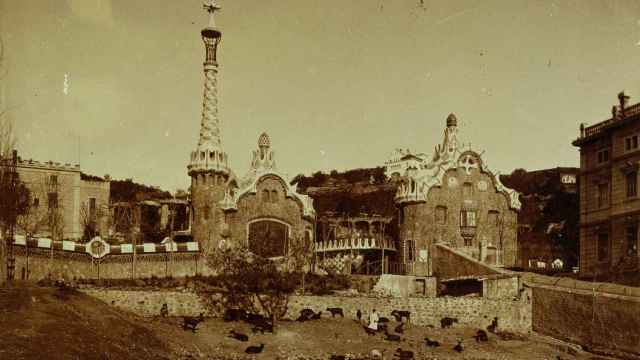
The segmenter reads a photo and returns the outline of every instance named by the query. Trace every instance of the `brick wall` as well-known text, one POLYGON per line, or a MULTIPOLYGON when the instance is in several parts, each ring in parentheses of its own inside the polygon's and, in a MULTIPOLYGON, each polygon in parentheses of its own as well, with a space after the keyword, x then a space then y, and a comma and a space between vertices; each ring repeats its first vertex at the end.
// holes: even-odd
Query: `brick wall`
MULTIPOLYGON (((481 298, 452 297, 432 298, 386 298, 330 296, 292 296, 286 318, 293 320, 298 317, 300 310, 304 308, 311 308, 316 311, 324 311, 323 316, 327 316, 326 307, 342 307, 346 317, 356 319, 356 313, 359 308, 365 315, 375 308, 380 315, 392 318, 390 314, 394 309, 411 311, 411 320, 413 324, 439 326, 441 318, 447 316, 458 318, 461 325, 486 328, 494 317, 499 317, 497 329, 525 333, 531 331, 531 303, 526 296, 517 301, 503 300, 489 300, 481 298)), ((210 316, 220 316, 220 314, 210 309, 200 300, 196 294, 187 290, 180 291, 97 289, 86 288, 82 291, 103 301, 126 310, 145 316, 157 316, 163 303, 167 303, 171 315, 189 315, 194 316, 202 312, 210 316)))

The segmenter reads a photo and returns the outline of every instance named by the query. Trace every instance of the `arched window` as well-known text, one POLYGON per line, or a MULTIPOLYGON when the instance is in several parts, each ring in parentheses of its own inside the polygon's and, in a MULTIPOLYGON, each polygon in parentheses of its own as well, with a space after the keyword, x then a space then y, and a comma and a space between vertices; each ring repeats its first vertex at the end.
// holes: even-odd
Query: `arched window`
POLYGON ((265 189, 263 191, 263 197, 262 201, 265 202, 270 202, 270 195, 269 190, 265 189))
POLYGON ((275 257, 284 256, 286 253, 288 241, 289 226, 285 223, 273 220, 266 219, 264 220, 258 220, 250 223, 248 227, 248 246, 250 251, 258 255, 265 257, 275 257))
POLYGON ((278 201, 278 191, 276 190, 272 190, 271 193, 271 202, 275 202, 274 203, 278 201))

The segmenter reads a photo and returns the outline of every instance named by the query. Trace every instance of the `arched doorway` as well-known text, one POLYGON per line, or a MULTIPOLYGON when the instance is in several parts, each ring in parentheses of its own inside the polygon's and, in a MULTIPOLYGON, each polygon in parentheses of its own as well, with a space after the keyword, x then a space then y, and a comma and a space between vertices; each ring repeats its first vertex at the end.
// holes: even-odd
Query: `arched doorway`
POLYGON ((265 257, 277 257, 284 256, 287 251, 289 231, 289 225, 280 221, 272 219, 259 219, 248 224, 248 246, 250 251, 258 255, 265 257))

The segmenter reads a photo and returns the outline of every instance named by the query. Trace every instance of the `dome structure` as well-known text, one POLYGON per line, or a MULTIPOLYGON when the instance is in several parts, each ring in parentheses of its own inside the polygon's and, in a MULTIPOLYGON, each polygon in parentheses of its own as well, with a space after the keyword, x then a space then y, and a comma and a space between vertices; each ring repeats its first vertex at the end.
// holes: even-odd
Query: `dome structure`
POLYGON ((263 132, 260 136, 258 140, 258 146, 261 147, 270 147, 270 141, 269 137, 266 132, 263 132))
POLYGON ((446 120, 447 127, 453 127, 457 126, 457 120, 456 116, 452 113, 450 114, 449 114, 446 120))

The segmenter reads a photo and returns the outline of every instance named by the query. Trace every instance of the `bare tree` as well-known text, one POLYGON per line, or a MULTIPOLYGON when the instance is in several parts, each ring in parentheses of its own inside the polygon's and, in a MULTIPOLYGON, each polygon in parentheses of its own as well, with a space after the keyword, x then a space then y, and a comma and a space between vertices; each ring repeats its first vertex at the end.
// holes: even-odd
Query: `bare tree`
POLYGON ((287 270, 302 274, 301 275, 301 282, 302 292, 304 295, 305 289, 305 278, 308 271, 309 273, 313 260, 314 250, 313 245, 314 245, 310 238, 300 237, 290 242, 289 250, 287 255, 285 258, 287 270))
POLYGON ((54 240, 61 241, 64 237, 65 224, 64 213, 64 198, 62 193, 56 176, 44 177, 37 183, 31 185, 32 190, 28 197, 26 209, 17 217, 17 227, 20 232, 24 233, 27 238, 31 238, 45 232, 54 240), (43 202, 46 198, 46 204, 43 202))

